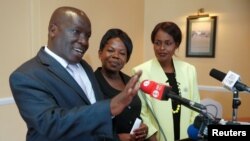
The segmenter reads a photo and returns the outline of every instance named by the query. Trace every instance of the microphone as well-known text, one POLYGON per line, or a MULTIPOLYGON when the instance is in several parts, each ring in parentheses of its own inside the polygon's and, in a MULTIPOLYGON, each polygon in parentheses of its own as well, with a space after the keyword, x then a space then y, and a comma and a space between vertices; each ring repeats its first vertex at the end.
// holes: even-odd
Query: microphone
POLYGON ((199 138, 198 133, 199 135, 199 129, 197 128, 192 124, 188 127, 187 134, 188 132, 188 137, 193 140, 198 140, 199 138))
POLYGON ((168 100, 168 98, 170 98, 175 101, 176 101, 185 106, 194 110, 200 109, 199 110, 205 109, 207 108, 203 105, 190 100, 184 98, 179 96, 175 93, 172 90, 171 92, 171 87, 169 87, 163 84, 160 84, 150 80, 144 80, 140 85, 140 89, 144 92, 150 95, 150 96, 159 100, 168 100), (198 109, 193 109, 196 108, 198 109))
POLYGON ((201 115, 199 115, 195 117, 194 123, 189 126, 187 131, 188 135, 189 138, 193 140, 199 140, 197 139, 207 138, 208 134, 208 128, 207 126, 213 122, 209 119, 201 115))
POLYGON ((222 82, 224 86, 225 87, 230 90, 233 90, 231 89, 235 88, 239 91, 245 91, 250 92, 250 87, 249 87, 246 85, 240 82, 240 76, 237 74, 231 71, 229 71, 226 75, 225 73, 213 68, 210 72, 210 76, 211 76, 216 79, 222 82))
POLYGON ((201 138, 200 129, 203 123, 202 124, 203 120, 202 117, 199 115, 195 117, 194 123, 189 126, 187 130, 188 136, 189 138, 193 140, 197 140, 201 138))

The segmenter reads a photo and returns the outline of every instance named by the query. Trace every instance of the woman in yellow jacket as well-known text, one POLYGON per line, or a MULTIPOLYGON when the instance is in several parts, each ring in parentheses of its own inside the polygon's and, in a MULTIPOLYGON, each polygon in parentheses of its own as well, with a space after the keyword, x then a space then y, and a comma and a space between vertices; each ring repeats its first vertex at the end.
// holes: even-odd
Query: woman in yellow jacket
MULTIPOLYGON (((182 61, 178 59, 174 56, 176 49, 178 49, 182 39, 182 34, 180 29, 175 23, 171 22, 161 22, 155 26, 151 34, 151 40, 153 44, 154 53, 156 57, 148 61, 133 68, 133 72, 139 70, 143 71, 140 81, 141 82, 144 80, 150 80, 165 84, 171 86, 173 92, 182 97, 198 103, 200 102, 200 98, 198 90, 197 81, 196 70, 194 66, 188 63, 182 61)), ((153 98, 146 94, 141 91, 138 92, 142 102, 142 106, 144 106, 141 116, 149 128, 148 135, 149 136, 157 132, 158 141, 170 141, 183 139, 188 137, 187 130, 189 125, 193 123, 195 117, 198 113, 182 105, 176 101, 170 99, 166 100, 158 100, 153 98)))

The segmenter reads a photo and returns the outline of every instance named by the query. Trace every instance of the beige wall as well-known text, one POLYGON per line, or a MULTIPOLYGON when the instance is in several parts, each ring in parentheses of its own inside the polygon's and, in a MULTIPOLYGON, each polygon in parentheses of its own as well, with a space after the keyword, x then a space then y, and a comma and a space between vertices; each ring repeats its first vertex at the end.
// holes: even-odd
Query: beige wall
MULTIPOLYGON (((1 62, 0 73, 0 98, 9 97, 11 95, 8 82, 8 78, 11 71, 15 68, 20 65, 21 62, 30 58, 32 53, 31 48, 30 21, 30 4, 29 0, 23 0, 18 3, 14 0, 0 0, 0 16, 1 20, 0 27, 1 34, 0 35, 1 46, 0 57, 1 62)), ((0 106, 0 141, 24 141, 24 138, 26 130, 24 122, 21 119, 17 110, 16 106, 14 104, 10 105, 0 106)))
MULTIPOLYGON (((213 67, 226 73, 230 70, 240 74, 243 83, 250 85, 250 44, 250 0, 187 0, 159 0, 155 1, 151 0, 145 0, 144 27, 144 61, 154 56, 152 46, 150 39, 151 32, 154 26, 159 22, 168 20, 176 22, 180 26, 183 33, 183 40, 178 53, 177 52, 178 57, 196 66, 198 75, 198 79, 199 85, 218 86, 222 86, 220 82, 209 76, 209 72, 213 67), (212 16, 218 16, 217 20, 217 24, 215 58, 185 58, 186 44, 186 18, 190 15, 196 15, 199 8, 205 8, 205 13, 209 13, 212 16)), ((210 97, 222 103, 224 112, 223 117, 230 119, 232 116, 232 99, 233 95, 230 91, 220 92, 215 92, 201 91, 202 98, 210 97)), ((240 93, 239 98, 240 96, 242 104, 238 107, 239 109, 238 115, 241 119, 243 118, 250 117, 250 111, 248 107, 250 107, 250 95, 245 93, 240 93)))
MULTIPOLYGON (((131 57, 131 60, 123 70, 129 74, 132 67, 154 56, 150 41, 150 34, 153 28, 158 22, 166 20, 171 20, 177 23, 181 28, 183 32, 183 40, 178 55, 182 59, 194 64, 197 68, 199 80, 199 85, 217 86, 221 86, 220 82, 212 78, 208 75, 211 68, 216 68, 225 72, 231 70, 240 74, 243 82, 250 85, 250 62, 249 64, 250 57, 248 54, 250 50, 250 0, 244 0, 185 0, 70 0, 0 0, 0 14, 1 20, 0 27, 1 35, 0 33, 1 44, 0 59, 2 63, 0 70, 0 99, 12 96, 9 88, 8 79, 9 75, 15 68, 28 59, 34 56, 41 46, 46 44, 47 38, 47 26, 50 15, 55 8, 65 5, 77 7, 83 9, 89 17, 92 23, 92 29, 93 33, 90 42, 90 47, 84 58, 88 60, 94 69, 100 65, 97 55, 97 51, 99 46, 99 41, 108 28, 115 27, 122 28, 129 34, 133 41, 134 47, 134 51, 131 57), (204 8, 207 13, 218 16, 216 47, 216 57, 208 59, 206 58, 185 58, 186 28, 186 17, 196 13, 199 8, 204 8)), ((26 128, 14 104, 0 106, 0 141, 25 141, 26 128)), ((225 111, 223 115, 227 119, 231 117, 232 110, 231 106, 232 102, 232 96, 231 92, 215 92, 201 91, 202 97, 209 97, 217 100, 221 102, 225 111)), ((249 95, 242 93, 240 96, 242 103, 239 109, 239 118, 250 117, 249 104, 250 99, 249 95)))

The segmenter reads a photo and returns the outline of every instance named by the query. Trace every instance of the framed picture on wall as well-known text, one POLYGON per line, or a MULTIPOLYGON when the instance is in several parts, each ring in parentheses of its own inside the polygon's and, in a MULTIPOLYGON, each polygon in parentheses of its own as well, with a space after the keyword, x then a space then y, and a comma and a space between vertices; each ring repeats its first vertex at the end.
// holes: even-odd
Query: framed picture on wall
POLYGON ((187 32, 186 39, 187 37, 186 44, 186 57, 203 57, 214 58, 215 56, 215 48, 216 30, 217 16, 210 16, 212 17, 193 18, 188 17, 187 20, 187 32))

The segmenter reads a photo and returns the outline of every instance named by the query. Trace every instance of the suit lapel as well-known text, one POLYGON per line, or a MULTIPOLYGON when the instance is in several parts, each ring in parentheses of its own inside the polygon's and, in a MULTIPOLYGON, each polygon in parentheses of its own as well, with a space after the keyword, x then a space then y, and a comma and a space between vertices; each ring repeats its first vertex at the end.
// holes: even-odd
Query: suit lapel
MULTIPOLYGON (((44 48, 41 48, 38 54, 39 59, 40 59, 42 64, 47 66, 48 70, 50 71, 56 76, 64 82, 67 86, 72 88, 76 93, 77 94, 81 96, 84 101, 88 104, 90 104, 90 102, 81 88, 77 83, 67 71, 65 68, 52 57, 47 54, 44 50, 44 48)), ((61 86, 64 87, 66 86, 61 86)))
POLYGON ((151 66, 152 65, 150 72, 152 73, 151 76, 152 74, 152 79, 155 80, 157 80, 158 83, 165 83, 166 85, 166 82, 168 79, 164 71, 157 60, 158 59, 153 59, 152 62, 151 66))
POLYGON ((98 86, 98 84, 95 78, 92 68, 88 65, 86 61, 83 60, 80 62, 86 73, 90 81, 95 95, 96 101, 102 100, 103 98, 102 92, 101 91, 98 86))

